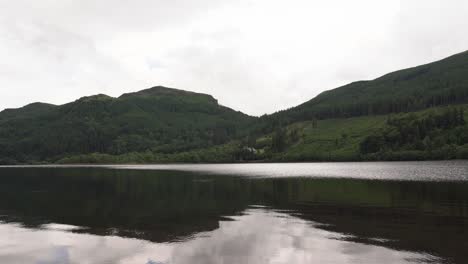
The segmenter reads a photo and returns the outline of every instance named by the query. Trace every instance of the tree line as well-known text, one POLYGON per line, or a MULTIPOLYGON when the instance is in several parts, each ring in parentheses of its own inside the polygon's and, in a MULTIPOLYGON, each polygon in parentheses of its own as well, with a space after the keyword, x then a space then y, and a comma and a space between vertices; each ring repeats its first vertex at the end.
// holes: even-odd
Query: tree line
MULTIPOLYGON (((366 137, 360 144, 360 153, 365 156, 383 159, 392 153, 406 154, 420 156, 421 159, 434 158, 463 158, 468 142, 468 128, 466 124, 464 110, 462 107, 447 107, 441 111, 430 111, 426 116, 419 116, 415 114, 408 114, 391 116, 387 119, 385 127, 373 134, 366 137)), ((405 160, 405 157, 400 158, 405 160)))

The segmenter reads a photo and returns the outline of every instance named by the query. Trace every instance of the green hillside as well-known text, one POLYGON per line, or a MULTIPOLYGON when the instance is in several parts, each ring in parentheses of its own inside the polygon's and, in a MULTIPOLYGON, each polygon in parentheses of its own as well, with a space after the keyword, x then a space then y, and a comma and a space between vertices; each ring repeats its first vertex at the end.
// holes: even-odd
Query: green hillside
MULTIPOLYGON (((465 122, 467 105, 446 107, 438 107, 416 112, 386 115, 368 116, 349 118, 320 120, 314 125, 310 122, 301 122, 288 126, 286 135, 298 129, 302 137, 296 142, 286 139, 286 146, 284 151, 272 153, 273 160, 292 161, 300 161, 315 160, 322 161, 339 160, 343 161, 358 160, 416 160, 468 158, 468 127, 465 122)), ((273 132, 272 137, 276 136, 273 132)))
POLYGON ((314 98, 296 107, 265 117, 266 120, 279 119, 288 123, 307 120, 314 118, 320 119, 350 117, 368 115, 379 115, 392 113, 416 111, 436 106, 464 103, 468 103, 468 51, 467 51, 436 62, 391 73, 371 81, 359 81, 332 90, 326 91, 314 98))
POLYGON ((116 155, 125 153, 150 151, 160 153, 173 153, 222 144, 243 134, 242 129, 254 118, 220 105, 212 96, 162 87, 155 87, 137 93, 125 94, 118 98, 101 95, 86 97, 65 105, 57 106, 35 103, 16 110, 6 110, 0 113, 0 159, 5 163, 44 161, 52 161, 66 156, 98 152, 116 155))

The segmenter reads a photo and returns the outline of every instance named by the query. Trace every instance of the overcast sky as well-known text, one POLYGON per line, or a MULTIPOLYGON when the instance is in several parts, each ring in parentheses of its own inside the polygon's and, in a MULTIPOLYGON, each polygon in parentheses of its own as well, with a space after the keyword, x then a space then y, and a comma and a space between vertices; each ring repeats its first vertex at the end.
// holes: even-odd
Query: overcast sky
POLYGON ((37 101, 60 104, 88 95, 103 93, 113 96, 159 85, 212 94, 222 104, 253 115, 268 113, 294 106, 308 100, 323 91, 357 80, 375 78, 388 72, 433 61, 468 49, 468 1, 464 0, 329 0, 325 1, 303 0, 134 0, 0 0, 0 109, 18 107, 37 101))

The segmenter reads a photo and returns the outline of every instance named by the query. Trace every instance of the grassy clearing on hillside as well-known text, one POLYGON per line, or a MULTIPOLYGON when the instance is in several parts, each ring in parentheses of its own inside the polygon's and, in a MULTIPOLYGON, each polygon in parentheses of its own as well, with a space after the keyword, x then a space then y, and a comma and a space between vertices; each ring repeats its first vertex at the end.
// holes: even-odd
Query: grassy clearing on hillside
POLYGON ((317 122, 317 126, 315 128, 312 122, 303 122, 294 124, 288 127, 288 129, 299 129, 303 132, 301 140, 290 147, 284 153, 280 153, 274 156, 275 160, 293 161, 320 160, 355 160, 359 159, 359 143, 368 135, 377 129, 383 127, 386 120, 386 116, 368 116, 343 119, 335 119, 321 120, 317 122))

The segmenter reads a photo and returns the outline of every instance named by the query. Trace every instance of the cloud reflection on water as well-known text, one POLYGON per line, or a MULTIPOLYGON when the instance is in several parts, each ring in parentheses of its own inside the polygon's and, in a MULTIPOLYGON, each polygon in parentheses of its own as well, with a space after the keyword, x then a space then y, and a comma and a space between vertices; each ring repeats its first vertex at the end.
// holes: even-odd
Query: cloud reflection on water
POLYGON ((44 229, 29 229, 16 224, 0 224, 0 261, 5 264, 22 263, 49 264, 121 263, 139 264, 154 263, 176 264, 195 263, 211 264, 218 263, 377 263, 404 263, 439 262, 436 258, 425 254, 394 250, 380 246, 358 243, 347 240, 345 235, 324 230, 314 223, 285 214, 265 209, 254 208, 245 210, 245 214, 231 217, 234 221, 220 221, 218 229, 197 234, 189 240, 172 243, 154 243, 142 240, 112 236, 101 236, 68 232, 74 230, 44 229))

